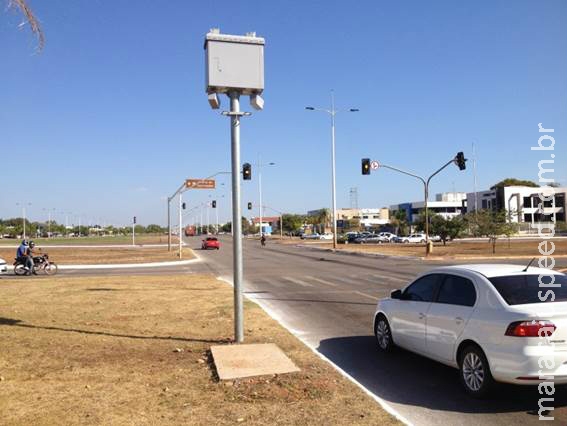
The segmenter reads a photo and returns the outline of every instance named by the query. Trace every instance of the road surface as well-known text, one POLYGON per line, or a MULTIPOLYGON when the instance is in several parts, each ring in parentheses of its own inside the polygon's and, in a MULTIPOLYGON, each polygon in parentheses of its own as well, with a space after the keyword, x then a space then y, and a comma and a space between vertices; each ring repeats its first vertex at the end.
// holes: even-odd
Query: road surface
MULTIPOLYGON (((493 398, 486 401, 477 401, 466 396, 460 388, 458 371, 400 349, 385 356, 377 351, 372 332, 372 319, 377 299, 389 295, 392 290, 402 287, 416 274, 440 264, 412 259, 390 258, 371 258, 333 253, 271 243, 262 249, 258 240, 244 240, 244 273, 246 294, 259 300, 273 312, 286 326, 391 406, 415 425, 538 425, 538 401, 540 397, 537 388, 501 385, 493 398)), ((222 250, 195 251, 204 260, 193 268, 231 280, 232 268, 232 248, 230 239, 224 237, 222 250)), ((567 425, 567 399, 565 389, 560 389, 555 396, 554 424, 567 425)), ((200 247, 200 238, 190 238, 186 240, 193 249, 200 247)))

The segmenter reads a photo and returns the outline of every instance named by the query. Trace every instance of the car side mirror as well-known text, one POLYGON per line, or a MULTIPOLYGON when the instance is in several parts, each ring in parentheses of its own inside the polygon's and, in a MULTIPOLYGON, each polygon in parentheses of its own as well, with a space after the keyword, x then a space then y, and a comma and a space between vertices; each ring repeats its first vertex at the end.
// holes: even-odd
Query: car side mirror
POLYGON ((402 291, 398 289, 398 290, 393 291, 391 294, 391 298, 393 299, 402 300, 402 291))

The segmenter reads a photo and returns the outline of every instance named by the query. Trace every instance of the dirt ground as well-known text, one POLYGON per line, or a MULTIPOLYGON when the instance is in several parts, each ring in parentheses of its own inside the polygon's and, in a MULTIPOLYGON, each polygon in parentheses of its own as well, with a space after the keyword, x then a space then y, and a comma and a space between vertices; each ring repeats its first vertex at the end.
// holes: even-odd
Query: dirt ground
MULTIPOLYGON (((78 238, 74 237, 70 238, 31 238, 39 245, 117 245, 132 244, 132 236, 107 236, 105 237, 82 237, 78 238)), ((135 236, 135 245, 160 244, 167 244, 168 240, 167 235, 145 234, 135 236)), ((13 246, 17 246, 21 241, 17 239, 8 239, 0 239, 0 246, 6 245, 13 246)), ((176 236, 172 236, 172 243, 178 243, 178 240, 176 236)))
POLYGON ((99 425, 164 424, 219 425, 240 423, 254 425, 305 425, 398 424, 377 403, 314 354, 293 336, 271 319, 256 304, 245 302, 245 338, 248 343, 275 342, 301 369, 300 373, 219 382, 211 362, 209 349, 211 345, 229 344, 232 336, 232 288, 210 276, 185 275, 151 277, 43 278, 25 282, 15 279, 0 279, 0 413, 0 425, 32 424, 37 425, 92 424, 99 425))
MULTIPOLYGON (((84 248, 80 247, 74 248, 64 247, 49 247, 41 251, 49 254, 49 258, 58 265, 73 264, 105 264, 138 263, 172 261, 179 260, 177 247, 173 247, 172 251, 168 251, 166 247, 143 247, 121 248, 92 248, 88 247, 84 248)), ((15 257, 15 248, 0 248, 0 258, 4 258, 10 265, 15 257)), ((183 250, 182 260, 193 259, 194 255, 191 249, 185 247, 183 250)))

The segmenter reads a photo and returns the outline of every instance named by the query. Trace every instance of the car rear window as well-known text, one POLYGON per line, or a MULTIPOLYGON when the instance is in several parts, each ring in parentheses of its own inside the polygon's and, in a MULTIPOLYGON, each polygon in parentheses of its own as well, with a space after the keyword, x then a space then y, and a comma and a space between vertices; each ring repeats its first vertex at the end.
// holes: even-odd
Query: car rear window
POLYGON ((540 275, 514 275, 508 276, 493 277, 489 279, 499 293, 509 305, 532 304, 538 303, 561 302, 567 301, 567 276, 563 275, 543 275, 541 279, 542 286, 540 283, 540 275), (551 291, 554 293, 547 293, 551 291), (554 286, 551 286, 552 282, 554 286))
POLYGON ((208 240, 206 241, 217 241, 217 238, 212 237, 210 237, 206 239, 208 240))

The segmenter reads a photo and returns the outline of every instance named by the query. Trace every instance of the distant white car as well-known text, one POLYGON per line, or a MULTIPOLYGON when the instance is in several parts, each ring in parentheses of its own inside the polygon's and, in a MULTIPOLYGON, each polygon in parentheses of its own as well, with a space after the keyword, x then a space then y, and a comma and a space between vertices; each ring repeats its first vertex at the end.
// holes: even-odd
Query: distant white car
POLYGON ((424 234, 411 234, 411 235, 404 237, 397 237, 396 241, 398 242, 405 243, 425 243, 426 241, 426 235, 424 234))
POLYGON ((380 351, 388 351, 395 345, 458 369, 461 382, 467 393, 475 397, 483 397, 488 393, 495 381, 523 385, 531 385, 553 380, 556 384, 567 384, 567 275, 556 271, 539 268, 525 268, 520 265, 481 264, 443 267, 436 268, 420 276, 404 289, 392 292, 391 297, 379 301, 374 316, 374 331, 380 351), (540 282, 548 284, 547 288, 542 288, 540 282))
POLYGON ((1 258, 0 259, 0 275, 3 275, 8 273, 8 266, 5 260, 1 258))
POLYGON ((319 235, 319 239, 322 240, 333 240, 333 234, 331 233, 327 233, 319 235))
POLYGON ((316 239, 316 240, 320 239, 320 234, 316 233, 312 234, 303 234, 301 238, 305 240, 316 239))

